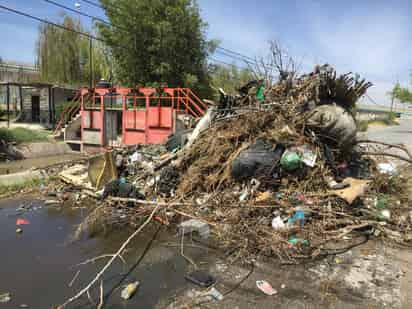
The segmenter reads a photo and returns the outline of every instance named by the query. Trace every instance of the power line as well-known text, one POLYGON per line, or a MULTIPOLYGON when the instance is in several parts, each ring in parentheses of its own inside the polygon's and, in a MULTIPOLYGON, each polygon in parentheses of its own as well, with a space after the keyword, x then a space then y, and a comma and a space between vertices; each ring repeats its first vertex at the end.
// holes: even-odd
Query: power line
MULTIPOLYGON (((237 60, 243 61, 247 63, 253 63, 257 64, 259 63, 255 59, 251 57, 232 50, 223 47, 217 46, 216 48, 217 52, 218 52, 225 55, 225 56, 233 58, 237 60)), ((122 10, 121 9, 120 7, 113 4, 105 6, 102 5, 93 1, 87 0, 80 0, 86 3, 101 9, 104 10, 112 8, 114 8, 118 10, 122 10)), ((109 24, 113 27, 118 27, 111 24, 108 22, 104 22, 108 24, 109 24)), ((116 13, 120 15, 126 17, 126 16, 118 12, 116 13)), ((274 68, 277 69, 274 67, 269 65, 268 67, 274 68)))
MULTIPOLYGON (((64 26, 36 16, 17 10, 1 5, 0 4, 0 9, 2 9, 21 16, 32 19, 37 21, 43 23, 62 29, 66 31, 69 31, 88 38, 91 40, 94 40, 106 43, 108 42, 104 40, 88 33, 87 33, 70 28, 64 26)), ((242 69, 248 69, 234 64, 230 64, 224 61, 209 56, 208 58, 213 61, 224 64, 229 66, 233 66, 242 69)), ((124 46, 118 45, 118 47, 127 48, 131 47, 129 46, 124 46)))
MULTIPOLYGON (((91 19, 93 20, 97 20, 103 23, 112 27, 117 28, 130 34, 132 34, 129 29, 113 25, 113 24, 96 16, 88 14, 82 12, 68 7, 52 0, 43 0, 46 2, 69 11, 91 19)), ((222 47, 217 47, 216 52, 224 56, 240 61, 242 61, 248 64, 257 64, 256 60, 252 58, 230 50, 222 47)), ((94 5, 100 7, 98 8, 104 9, 104 7, 98 4, 94 3, 94 5)), ((86 2, 90 4, 90 1, 86 2)))
POLYGON ((17 10, 1 5, 0 4, 0 9, 2 9, 13 13, 22 16, 35 20, 39 22, 47 24, 58 28, 78 34, 86 37, 90 39, 93 39, 99 41, 105 42, 105 41, 93 35, 83 32, 70 28, 64 26, 50 21, 45 19, 40 18, 24 12, 17 10))
POLYGON ((104 10, 106 10, 106 7, 108 8, 110 7, 118 9, 121 9, 120 6, 119 6, 112 4, 110 6, 104 6, 100 4, 93 1, 87 0, 80 0, 88 4, 101 9, 104 10))
POLYGON ((366 96, 369 100, 371 102, 376 105, 380 107, 385 107, 385 108, 388 106, 381 105, 377 103, 374 99, 367 94, 365 94, 365 98, 366 96))
POLYGON ((80 0, 91 5, 99 8, 104 9, 104 7, 98 3, 92 2, 94 1, 84 0, 80 0))
POLYGON ((111 25, 110 22, 96 16, 90 15, 86 13, 84 13, 80 11, 69 7, 51 0, 42 0, 50 4, 54 5, 63 9, 67 10, 85 17, 89 18, 93 20, 96 20, 108 25, 111 25))

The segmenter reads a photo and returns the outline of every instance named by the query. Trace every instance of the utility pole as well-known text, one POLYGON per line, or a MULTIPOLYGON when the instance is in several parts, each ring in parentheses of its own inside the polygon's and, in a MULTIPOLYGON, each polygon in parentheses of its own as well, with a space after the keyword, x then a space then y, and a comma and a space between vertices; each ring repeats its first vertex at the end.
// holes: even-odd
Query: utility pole
POLYGON ((392 113, 394 109, 395 94, 395 90, 399 84, 399 80, 397 80, 397 81, 394 88, 393 89, 391 95, 391 105, 390 112, 392 113))
POLYGON ((11 85, 7 84, 7 100, 6 98, 7 102, 7 125, 9 129, 10 127, 10 86, 11 85))
POLYGON ((90 80, 90 88, 93 88, 94 84, 93 67, 93 62, 92 45, 92 38, 90 38, 89 50, 90 66, 89 70, 90 80))

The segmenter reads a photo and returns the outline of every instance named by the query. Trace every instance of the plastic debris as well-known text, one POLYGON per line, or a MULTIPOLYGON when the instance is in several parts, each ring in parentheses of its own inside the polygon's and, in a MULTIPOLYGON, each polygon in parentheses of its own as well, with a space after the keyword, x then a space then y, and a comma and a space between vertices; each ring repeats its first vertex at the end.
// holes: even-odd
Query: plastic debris
POLYGON ((179 231, 180 235, 185 234, 191 233, 195 231, 198 233, 201 238, 205 239, 209 238, 210 233, 210 229, 208 224, 205 222, 194 219, 193 219, 182 222, 179 226, 179 231))
POLYGON ((288 242, 291 244, 301 244, 308 247, 309 243, 307 240, 299 238, 293 237, 292 237, 288 239, 288 242))
POLYGON ((239 197, 239 201, 242 202, 246 201, 247 200, 249 196, 249 192, 246 190, 244 191, 243 191, 239 197))
POLYGON ((284 170, 289 171, 293 171, 299 168, 301 165, 302 160, 300 156, 296 151, 286 150, 283 154, 280 161, 281 166, 284 170))
POLYGON ((331 177, 329 177, 327 178, 328 184, 329 189, 336 190, 341 190, 346 188, 350 186, 350 184, 349 183, 337 182, 331 177))
POLYGON ((307 145, 304 145, 304 146, 297 148, 300 150, 301 154, 301 159, 304 164, 308 166, 313 168, 315 166, 317 158, 317 154, 307 145))
POLYGON ((62 203, 58 200, 47 200, 43 202, 45 203, 43 204, 48 205, 58 205, 62 203))
POLYGON ((256 285, 258 288, 260 290, 267 295, 271 296, 277 294, 277 292, 267 281, 263 280, 258 280, 257 282, 256 280, 256 285))
POLYGON ((269 144, 262 140, 257 140, 257 142, 241 152, 236 159, 232 162, 231 169, 231 174, 234 179, 239 180, 252 177, 269 176, 274 167, 278 162, 285 148, 281 145, 276 145, 275 149, 273 149, 273 145, 269 144))
POLYGON ((264 89, 265 91, 264 86, 259 86, 261 87, 258 87, 256 94, 256 96, 257 100, 261 102, 265 100, 264 89))
POLYGON ((224 299, 224 295, 220 292, 214 287, 212 287, 209 292, 208 294, 212 296, 215 300, 220 301, 224 299))
POLYGON ((135 282, 127 284, 127 286, 123 289, 121 293, 121 297, 126 300, 130 299, 135 293, 136 292, 139 285, 140 285, 139 281, 135 281, 135 282))
POLYGON ((0 294, 0 303, 6 303, 10 301, 11 299, 11 294, 9 293, 2 293, 4 294, 0 294))
POLYGON ((299 209, 298 209, 292 217, 288 219, 288 226, 292 226, 298 223, 300 227, 303 227, 305 223, 305 214, 303 210, 299 209))
POLYGON ((379 210, 377 217, 379 220, 384 221, 390 220, 391 216, 391 212, 389 210, 385 209, 380 211, 379 210))
POLYGON ((385 209, 387 205, 387 198, 384 196, 382 195, 380 196, 375 199, 375 203, 374 204, 375 208, 380 209, 385 209))
POLYGON ((129 157, 130 161, 132 164, 138 162, 143 161, 144 158, 143 155, 136 151, 137 152, 135 152, 129 157))
POLYGON ((30 223, 28 220, 19 218, 16 220, 16 225, 18 226, 25 225, 29 225, 30 223))
POLYGON ((355 120, 351 114, 347 110, 340 106, 333 104, 328 104, 324 105, 320 105, 313 110, 307 122, 308 127, 311 127, 315 131, 321 135, 327 136, 327 139, 335 141, 337 145, 342 149, 349 147, 354 144, 356 137, 357 129, 355 120))
POLYGON ((278 216, 274 218, 273 219, 271 224, 272 226, 275 230, 279 230, 285 228, 285 224, 281 218, 282 217, 278 216))
POLYGON ((199 270, 197 270, 193 272, 185 276, 186 277, 184 278, 193 283, 203 287, 209 287, 215 283, 216 281, 216 279, 209 274, 199 270))
POLYGON ((379 163, 377 166, 377 170, 382 174, 386 174, 392 176, 397 174, 397 170, 395 165, 391 163, 379 163))

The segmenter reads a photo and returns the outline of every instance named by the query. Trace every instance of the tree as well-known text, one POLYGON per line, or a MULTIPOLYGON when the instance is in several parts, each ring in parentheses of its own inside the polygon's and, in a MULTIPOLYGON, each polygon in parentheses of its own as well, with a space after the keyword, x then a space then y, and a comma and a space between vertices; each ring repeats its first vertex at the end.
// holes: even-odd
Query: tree
POLYGON ((256 78, 255 77, 251 70, 244 68, 239 68, 234 65, 217 65, 213 64, 215 65, 210 65, 210 70, 212 85, 215 89, 220 88, 224 89, 224 91, 230 94, 237 94, 236 89, 246 83, 256 78))
MULTIPOLYGON (((46 24, 42 24, 39 28, 39 36, 37 42, 37 65, 40 71, 41 79, 46 82, 75 84, 87 84, 90 79, 90 39, 77 33, 46 24)), ((106 77, 108 65, 106 60, 101 51, 104 46, 99 42, 93 42, 92 48, 94 81, 98 81, 101 77, 106 77)), ((80 20, 75 20, 69 16, 63 14, 62 26, 80 32, 86 32, 81 25, 80 20)))
POLYGON ((113 26, 102 23, 98 24, 99 32, 110 48, 114 59, 114 69, 117 81, 128 86, 145 85, 157 85, 165 82, 171 87, 185 86, 194 87, 202 96, 210 93, 207 57, 215 42, 207 41, 205 37, 206 24, 202 20, 195 0, 99 0, 105 9, 106 14, 113 26))
POLYGON ((393 97, 393 98, 397 99, 402 103, 407 103, 412 104, 412 91, 405 87, 401 87, 399 83, 397 83, 394 87, 391 93, 390 93, 393 97))

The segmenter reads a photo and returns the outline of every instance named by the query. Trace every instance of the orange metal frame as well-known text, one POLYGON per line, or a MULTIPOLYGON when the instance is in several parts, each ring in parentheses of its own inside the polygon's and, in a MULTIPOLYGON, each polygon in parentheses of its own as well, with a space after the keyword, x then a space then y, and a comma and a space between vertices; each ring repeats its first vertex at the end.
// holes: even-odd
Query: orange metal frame
POLYGON ((138 89, 116 87, 118 88, 111 88, 81 89, 81 128, 82 144, 85 144, 83 138, 85 130, 91 130, 99 133, 101 147, 112 146, 114 145, 108 145, 105 137, 106 129, 105 120, 106 112, 110 110, 115 110, 122 113, 122 128, 121 145, 152 144, 157 144, 165 142, 170 134, 175 133, 176 114, 183 113, 190 115, 197 118, 202 116, 207 110, 207 105, 201 100, 188 88, 162 88, 159 96, 157 88, 136 88, 138 89), (105 106, 105 96, 112 95, 116 100, 121 98, 121 107, 113 108, 113 106, 105 106), (91 100, 91 106, 86 104, 85 99, 88 96, 91 100))

